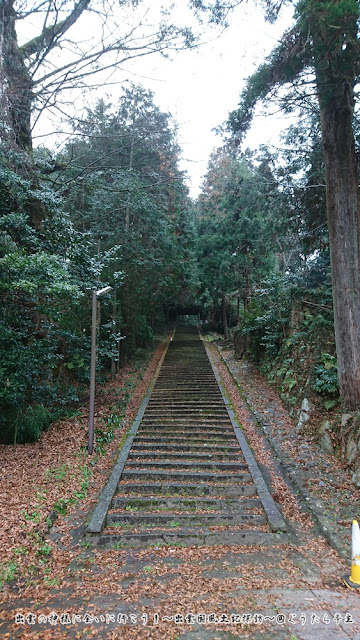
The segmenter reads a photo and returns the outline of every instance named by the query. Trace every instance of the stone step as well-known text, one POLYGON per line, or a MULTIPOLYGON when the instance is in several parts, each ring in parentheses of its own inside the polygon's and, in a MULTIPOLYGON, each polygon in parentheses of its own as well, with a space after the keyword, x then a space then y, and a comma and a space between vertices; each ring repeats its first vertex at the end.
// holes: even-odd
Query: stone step
MULTIPOLYGON (((172 388, 176 389, 180 386, 185 386, 190 387, 190 392, 193 390, 190 385, 194 383, 194 379, 190 380, 190 381, 174 374, 169 374, 164 377, 158 377, 157 381, 154 387, 155 391, 161 388, 172 388)), ((211 387, 215 391, 219 392, 219 390, 214 383, 214 377, 208 376, 206 380, 201 380, 207 387, 211 387)), ((198 376, 195 380, 199 380, 198 376)))
MULTIPOLYGON (((172 392, 181 391, 185 392, 191 396, 195 393, 197 395, 203 395, 211 400, 213 396, 217 399, 222 396, 214 380, 210 381, 203 381, 200 390, 194 385, 194 381, 183 381, 172 378, 172 380, 167 383, 159 381, 155 385, 151 400, 155 399, 158 393, 167 393, 170 388, 172 392)), ((196 382, 199 382, 198 378, 196 382)))
POLYGON ((205 392, 201 390, 186 389, 170 388, 163 388, 163 389, 155 387, 151 398, 160 400, 163 398, 171 397, 175 400, 184 399, 188 398, 195 401, 195 400, 203 398, 210 400, 213 399, 216 401, 221 399, 222 397, 219 390, 214 388, 211 391, 205 392))
POLYGON ((172 397, 176 401, 180 400, 182 394, 190 400, 195 401, 202 396, 206 401, 213 402, 218 402, 222 397, 220 391, 214 386, 207 390, 201 389, 196 389, 189 387, 182 389, 175 387, 171 388, 167 387, 159 387, 156 385, 150 400, 152 402, 158 400, 160 401, 163 397, 172 397))
POLYGON ((156 430, 160 432, 169 432, 169 436, 174 432, 180 433, 182 431, 190 435, 203 434, 204 440, 206 440, 207 436, 220 435, 222 434, 229 435, 235 439, 234 429, 230 423, 223 423, 215 421, 211 423, 204 420, 198 421, 169 422, 169 423, 158 422, 154 420, 152 421, 141 423, 138 432, 150 432, 156 430))
POLYGON ((142 424, 156 423, 162 425, 182 424, 197 425, 202 423, 208 425, 216 425, 218 424, 232 426, 228 416, 222 412, 214 413, 216 412, 202 410, 189 412, 183 412, 175 410, 173 411, 164 411, 158 412, 150 411, 142 421, 142 424))
POLYGON ((119 544, 119 548, 124 547, 142 547, 147 544, 151 544, 152 547, 167 545, 171 546, 182 545, 188 546, 201 545, 209 546, 220 545, 253 546, 255 545, 263 547, 285 544, 289 544, 289 537, 285 534, 280 534, 270 533, 254 530, 236 530, 228 529, 217 532, 206 528, 202 530, 189 528, 182 528, 184 529, 174 531, 152 530, 148 532, 132 533, 122 533, 120 536, 113 533, 104 533, 98 537, 97 542, 98 546, 119 544))
POLYGON ((185 434, 187 433, 183 431, 181 432, 172 431, 166 434, 158 435, 154 435, 154 431, 147 431, 141 432, 137 438, 138 443, 174 443, 190 445, 191 441, 195 444, 202 443, 205 447, 206 443, 211 443, 213 438, 215 442, 221 442, 225 443, 230 441, 231 443, 236 442, 234 435, 234 433, 226 432, 206 432, 198 430, 198 432, 185 434))
POLYGON ((153 429, 148 429, 139 431, 139 438, 150 442, 154 441, 164 443, 168 443, 175 442, 179 443, 183 442, 187 444, 190 440, 196 443, 208 443, 225 442, 230 441, 231 443, 236 442, 234 434, 229 431, 216 432, 214 431, 205 431, 202 429, 196 430, 176 429, 169 430, 153 429))
POLYGON ((234 484, 240 483, 239 484, 251 482, 251 474, 246 472, 242 473, 207 473, 203 471, 196 472, 161 470, 137 470, 125 468, 122 474, 122 478, 127 479, 151 480, 162 479, 171 479, 179 481, 195 480, 198 482, 224 482, 228 481, 234 484))
POLYGON ((233 454, 217 452, 215 448, 214 453, 192 452, 183 452, 177 451, 173 452, 169 451, 147 451, 140 449, 135 449, 129 452, 128 460, 132 460, 135 458, 139 460, 157 459, 161 459, 165 461, 176 461, 180 460, 191 461, 211 461, 218 462, 216 461, 232 462, 234 463, 239 462, 240 456, 243 461, 240 451, 237 457, 235 453, 233 454))
POLYGON ((153 468, 154 469, 173 469, 190 470, 194 471, 195 469, 200 471, 204 470, 235 471, 244 471, 248 468, 246 463, 232 462, 215 462, 217 461, 197 462, 196 464, 192 461, 185 461, 163 460, 159 461, 151 460, 150 461, 142 460, 140 465, 138 461, 128 460, 124 469, 133 468, 139 468, 144 470, 153 468))
POLYGON ((207 380, 213 382, 214 378, 213 373, 208 362, 204 361, 201 367, 195 368, 193 362, 188 366, 177 367, 176 365, 170 366, 164 363, 162 370, 158 376, 157 383, 164 379, 171 382, 177 380, 185 384, 189 380, 207 380))
POLYGON ((151 525, 156 525, 162 527, 173 527, 209 525, 213 526, 224 525, 233 525, 248 524, 253 526, 266 524, 267 520, 265 515, 249 513, 209 513, 179 514, 174 512, 164 513, 140 513, 124 512, 108 512, 106 520, 106 526, 112 526, 130 525, 135 528, 140 526, 151 525))
MULTIPOLYGON (((207 405, 207 397, 203 396, 198 396, 189 398, 184 396, 182 392, 180 397, 180 391, 178 396, 174 398, 174 392, 172 392, 171 397, 167 395, 160 396, 157 401, 156 406, 159 406, 164 403, 168 403, 172 402, 175 406, 178 402, 178 404, 182 404, 182 405, 186 403, 189 407, 193 408, 199 406, 203 404, 207 405)), ((214 403, 216 404, 218 403, 218 399, 214 399, 214 403)))
POLYGON ((160 425, 183 424, 189 425, 194 424, 196 426, 200 423, 211 426, 211 425, 216 426, 219 424, 223 425, 232 426, 228 416, 223 414, 215 415, 213 413, 209 414, 200 411, 198 412, 194 412, 190 414, 174 413, 170 415, 164 412, 157 415, 152 412, 146 415, 141 422, 142 425, 153 424, 155 423, 160 425))
POLYGON ((188 378, 184 379, 179 376, 176 377, 173 375, 166 378, 158 378, 155 388, 156 390, 161 388, 162 389, 173 388, 177 389, 188 388, 191 390, 197 390, 197 387, 201 385, 201 391, 205 391, 206 389, 219 390, 213 377, 209 375, 207 378, 201 378, 197 376, 193 378, 188 378))
POLYGON ((249 497, 257 495, 256 488, 253 484, 225 484, 219 483, 215 485, 182 482, 184 483, 174 482, 146 482, 140 481, 138 482, 120 482, 117 488, 117 495, 122 494, 126 495, 130 494, 145 495, 160 495, 167 496, 171 495, 188 496, 203 496, 207 495, 212 496, 238 498, 249 497))
POLYGON ((166 510, 185 511, 214 509, 217 511, 226 511, 230 510, 234 512, 257 508, 261 508, 261 502, 259 498, 243 497, 237 499, 217 498, 205 498, 201 497, 192 499, 188 498, 176 497, 171 498, 167 497, 128 497, 114 497, 111 504, 111 509, 124 509, 128 508, 140 511, 143 510, 166 510))
POLYGON ((153 426, 160 428, 182 428, 196 429, 200 427, 211 430, 219 429, 230 430, 230 428, 234 434, 234 430, 229 420, 215 419, 211 420, 201 416, 197 419, 191 418, 179 418, 158 420, 155 418, 148 418, 142 421, 139 428, 148 428, 153 426))
POLYGON ((187 422, 187 423, 192 422, 196 424, 200 422, 204 422, 204 424, 231 424, 229 416, 222 411, 217 413, 200 409, 197 411, 171 411, 173 412, 165 411, 149 411, 140 423, 145 424, 156 421, 160 424, 175 424, 187 422))
POLYGON ((178 433, 182 431, 189 434, 193 433, 195 434, 202 431, 205 435, 213 435, 219 432, 220 428, 222 433, 230 433, 235 437, 234 430, 231 424, 217 424, 206 423, 205 421, 188 423, 178 422, 166 424, 167 423, 158 423, 155 421, 143 423, 142 422, 138 431, 139 434, 145 431, 160 431, 163 433, 169 432, 169 434, 176 432, 178 433))
POLYGON ((183 410, 189 412, 199 409, 204 409, 218 411, 220 410, 227 413, 223 402, 222 404, 218 401, 214 401, 210 402, 205 398, 200 402, 199 400, 193 401, 188 401, 185 403, 181 401, 176 402, 171 398, 165 399, 159 399, 158 401, 149 403, 147 408, 147 412, 150 411, 154 412, 161 411, 166 407, 167 410, 183 410))
POLYGON ((153 430, 174 432, 172 431, 186 431, 190 434, 193 430, 195 433, 202 429, 205 433, 211 433, 216 432, 220 429, 225 432, 230 432, 235 436, 233 426, 229 423, 216 422, 212 423, 202 420, 197 422, 193 421, 189 422, 171 421, 167 423, 163 421, 159 422, 154 420, 150 421, 142 422, 137 432, 153 430))
MULTIPOLYGON (((161 395, 157 398, 156 402, 156 406, 161 406, 165 403, 167 404, 171 402, 175 405, 180 404, 182 405, 186 403, 188 406, 192 407, 207 403, 208 398, 205 396, 189 396, 188 393, 185 397, 185 393, 181 392, 181 395, 175 396, 174 392, 170 393, 172 394, 161 395)), ((218 404, 219 399, 214 397, 214 403, 218 404)), ((154 404, 150 406, 155 406, 154 404)))
POLYGON ((162 369, 158 377, 158 380, 163 378, 167 379, 176 377, 180 377, 183 381, 187 375, 187 377, 199 377, 208 378, 213 380, 213 373, 209 361, 204 358, 199 359, 199 354, 194 354, 194 357, 189 358, 187 354, 182 354, 182 360, 181 364, 176 357, 172 363, 170 359, 164 361, 162 369))
POLYGON ((189 393, 193 392, 200 393, 206 396, 209 392, 212 393, 218 393, 218 388, 214 381, 205 382, 200 380, 189 382, 178 382, 174 380, 172 382, 167 384, 163 383, 158 383, 154 389, 154 394, 160 391, 173 392, 184 392, 189 393))
POLYGON ((184 456, 188 452, 195 455, 198 453, 206 455, 210 455, 215 454, 224 455, 228 454, 235 455, 237 454, 242 455, 239 445, 223 445, 204 443, 193 445, 162 444, 162 442, 149 444, 140 443, 135 440, 129 455, 135 454, 137 450, 147 451, 149 453, 158 451, 161 452, 174 452, 174 456, 178 452, 184 452, 184 456))
POLYGON ((203 400, 188 401, 184 402, 184 401, 175 402, 170 398, 168 399, 162 399, 158 401, 149 403, 147 409, 146 413, 151 412, 151 413, 158 412, 166 413, 167 411, 176 412, 180 412, 184 411, 188 413, 200 411, 214 411, 217 413, 221 412, 227 414, 223 403, 217 402, 210 403, 203 400))
POLYGON ((209 397, 209 395, 191 394, 187 392, 172 392, 170 393, 156 394, 156 399, 153 404, 149 405, 152 407, 158 407, 166 405, 171 403, 175 406, 187 404, 186 405, 193 408, 199 405, 205 404, 210 406, 212 401, 215 404, 220 406, 220 402, 222 399, 218 397, 209 397))

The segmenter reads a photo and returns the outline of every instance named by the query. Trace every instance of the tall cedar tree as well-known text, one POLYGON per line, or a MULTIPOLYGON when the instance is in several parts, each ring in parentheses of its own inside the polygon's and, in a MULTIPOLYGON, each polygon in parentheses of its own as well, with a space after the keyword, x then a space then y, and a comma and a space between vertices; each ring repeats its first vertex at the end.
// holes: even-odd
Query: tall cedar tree
POLYGON ((272 90, 297 80, 310 71, 314 74, 320 113, 326 184, 327 208, 332 274, 335 330, 338 365, 339 386, 344 408, 354 410, 360 407, 360 241, 358 181, 353 129, 354 89, 359 74, 360 54, 358 33, 359 5, 356 0, 303 0, 297 4, 295 16, 296 20, 295 26, 284 35, 281 43, 248 81, 237 110, 230 114, 229 124, 233 132, 238 135, 245 131, 251 121, 256 103, 264 99, 272 90))

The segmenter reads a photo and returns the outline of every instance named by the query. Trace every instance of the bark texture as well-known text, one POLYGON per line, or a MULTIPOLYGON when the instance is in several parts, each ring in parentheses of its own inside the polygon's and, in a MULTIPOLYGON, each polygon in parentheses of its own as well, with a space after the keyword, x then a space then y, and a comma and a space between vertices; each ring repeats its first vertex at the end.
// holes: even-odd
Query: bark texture
POLYGON ((229 331, 227 317, 227 303, 226 298, 224 293, 222 293, 221 296, 221 310, 223 327, 224 335, 225 339, 229 339, 229 331))
POLYGON ((339 384, 341 396, 345 409, 357 409, 360 405, 360 235, 358 181, 352 124, 352 110, 349 96, 344 90, 343 95, 328 102, 321 110, 321 119, 326 180, 328 224, 332 271, 333 296, 339 384))
POLYGON ((0 133, 1 138, 11 143, 21 150, 30 151, 32 146, 30 118, 31 118, 32 90, 33 84, 26 68, 18 46, 15 25, 16 14, 13 5, 13 0, 2 0, 0 4, 0 21, 1 25, 0 44, 1 67, 0 72, 0 104, 2 112, 0 133))
POLYGON ((318 96, 320 111, 326 183, 327 210, 331 263, 335 334, 338 366, 338 377, 341 399, 345 409, 354 410, 360 408, 360 220, 358 176, 353 126, 354 94, 359 57, 357 36, 358 32, 359 6, 354 0, 347 2, 336 0, 321 3, 307 0, 310 32, 312 36, 318 96))

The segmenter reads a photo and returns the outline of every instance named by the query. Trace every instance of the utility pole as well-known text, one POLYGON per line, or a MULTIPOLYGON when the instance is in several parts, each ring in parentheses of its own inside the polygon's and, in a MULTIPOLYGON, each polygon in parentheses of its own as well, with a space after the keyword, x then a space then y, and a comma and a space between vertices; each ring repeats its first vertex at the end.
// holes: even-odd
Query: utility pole
POLYGON ((97 298, 113 289, 110 285, 100 290, 92 292, 92 320, 91 343, 91 354, 90 377, 90 390, 89 413, 88 445, 88 449, 89 455, 93 453, 94 416, 95 387, 96 365, 96 345, 97 323, 97 298))

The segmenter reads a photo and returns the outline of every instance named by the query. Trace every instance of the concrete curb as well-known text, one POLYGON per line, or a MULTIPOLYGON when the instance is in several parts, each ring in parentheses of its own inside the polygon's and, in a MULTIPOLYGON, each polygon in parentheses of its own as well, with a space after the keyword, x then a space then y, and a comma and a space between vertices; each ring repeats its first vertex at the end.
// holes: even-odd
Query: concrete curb
POLYGON ((226 367, 237 387, 240 395, 254 419, 257 426, 261 431, 265 438, 269 446, 273 451, 285 474, 291 486, 299 493, 321 532, 332 547, 342 559, 349 560, 349 550, 344 548, 344 542, 332 529, 332 521, 324 515, 323 505, 319 503, 305 487, 299 479, 293 462, 280 448, 271 438, 268 432, 268 424, 263 418, 260 412, 255 409, 246 395, 240 386, 218 347, 215 343, 212 343, 216 348, 223 363, 226 367))
POLYGON ((86 530, 86 534, 96 535, 100 534, 104 526, 107 513, 119 482, 131 448, 147 406, 158 376, 170 342, 170 335, 169 335, 162 354, 151 382, 148 387, 137 413, 132 423, 111 474, 107 483, 101 494, 100 498, 96 506, 86 530))

